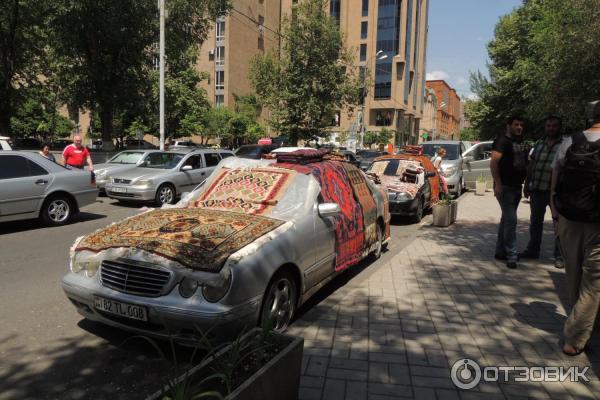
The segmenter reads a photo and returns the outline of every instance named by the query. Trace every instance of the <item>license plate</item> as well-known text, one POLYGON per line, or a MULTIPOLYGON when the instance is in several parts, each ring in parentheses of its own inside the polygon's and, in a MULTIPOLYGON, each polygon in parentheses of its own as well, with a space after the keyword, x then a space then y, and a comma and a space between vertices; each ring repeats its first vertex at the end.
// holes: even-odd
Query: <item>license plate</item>
POLYGON ((123 187, 112 187, 112 191, 114 192, 121 193, 125 193, 127 192, 127 188, 123 187))
POLYGON ((137 320, 147 321, 147 312, 145 307, 130 304, 116 301, 96 296, 94 296, 94 301, 96 309, 116 315, 137 320))

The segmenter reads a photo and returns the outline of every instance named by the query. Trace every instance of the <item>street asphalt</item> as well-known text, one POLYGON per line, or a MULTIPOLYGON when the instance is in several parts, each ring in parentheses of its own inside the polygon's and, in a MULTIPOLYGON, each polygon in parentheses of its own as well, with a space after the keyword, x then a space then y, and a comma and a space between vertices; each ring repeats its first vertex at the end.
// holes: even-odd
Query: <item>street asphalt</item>
MULTIPOLYGON (((72 224, 62 227, 48 228, 33 220, 0 224, 0 399, 139 399, 157 390, 166 376, 168 365, 153 346, 143 340, 116 329, 84 319, 75 310, 62 291, 60 281, 67 271, 69 249, 76 238, 136 213, 141 206, 120 204, 106 197, 99 197, 96 203, 84 208, 72 224)), ((413 240, 418 229, 432 220, 429 214, 421 224, 410 224, 400 219, 392 220, 392 238, 387 251, 378 262, 370 264, 364 263, 342 274, 324 288, 299 310, 299 317, 339 288, 357 280, 359 271, 376 270, 413 240)), ((172 359, 169 343, 159 343, 159 348, 172 359)), ((189 351, 177 347, 175 353, 181 361, 189 351)))

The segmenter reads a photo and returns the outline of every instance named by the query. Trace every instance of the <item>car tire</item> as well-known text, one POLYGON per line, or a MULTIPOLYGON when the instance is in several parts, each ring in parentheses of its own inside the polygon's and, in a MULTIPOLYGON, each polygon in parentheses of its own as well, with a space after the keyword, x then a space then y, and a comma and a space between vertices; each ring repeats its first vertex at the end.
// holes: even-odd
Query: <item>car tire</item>
POLYGON ((67 224, 75 213, 75 207, 71 199, 68 196, 61 194, 51 196, 44 201, 40 214, 40 218, 46 226, 61 226, 67 224))
POLYGON ((290 323, 295 313, 297 304, 298 292, 295 279, 288 270, 283 270, 276 273, 271 280, 268 286, 263 299, 261 311, 260 326, 276 332, 282 332, 286 330, 290 323))
POLYGON ((422 219, 424 214, 424 199, 422 198, 418 201, 417 209, 412 217, 412 221, 415 223, 419 223, 422 219))
POLYGON ((174 204, 176 199, 176 194, 174 186, 170 184, 163 184, 158 187, 156 192, 155 199, 156 204, 160 206, 167 204, 174 204))
POLYGON ((378 260, 380 258, 384 248, 383 239, 384 241, 383 234, 383 229, 382 227, 378 222, 376 230, 377 234, 377 246, 375 250, 371 253, 371 257, 372 261, 378 260))

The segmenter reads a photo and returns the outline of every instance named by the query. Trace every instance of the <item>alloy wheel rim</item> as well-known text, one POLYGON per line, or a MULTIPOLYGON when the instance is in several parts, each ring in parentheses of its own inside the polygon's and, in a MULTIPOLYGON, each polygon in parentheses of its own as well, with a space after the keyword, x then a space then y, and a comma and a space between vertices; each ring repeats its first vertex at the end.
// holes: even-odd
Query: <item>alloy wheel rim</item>
POLYGON ((170 203, 172 201, 173 195, 171 188, 167 187, 163 187, 160 192, 160 193, 159 197, 162 204, 170 203))
POLYGON ((377 229, 377 243, 376 254, 375 252, 376 257, 379 257, 381 253, 382 249, 382 235, 383 237, 380 226, 377 229))
POLYGON ((69 204, 64 200, 54 200, 49 204, 48 209, 48 215, 50 219, 54 222, 64 222, 68 217, 70 210, 69 204))
POLYGON ((286 279, 281 279, 274 285, 270 295, 271 302, 268 310, 270 321, 274 324, 272 328, 277 331, 283 330, 288 324, 291 319, 293 308, 291 296, 291 283, 286 279))

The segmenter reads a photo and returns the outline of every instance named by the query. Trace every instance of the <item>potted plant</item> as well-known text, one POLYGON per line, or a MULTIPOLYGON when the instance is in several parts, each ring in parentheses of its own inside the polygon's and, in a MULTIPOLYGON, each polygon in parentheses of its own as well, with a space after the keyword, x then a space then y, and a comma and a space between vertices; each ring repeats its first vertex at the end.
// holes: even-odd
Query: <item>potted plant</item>
POLYGON ((433 225, 440 227, 446 227, 452 224, 456 220, 457 212, 457 201, 446 198, 441 200, 433 206, 433 225))
POLYGON ((476 185, 476 195, 481 195, 479 196, 485 195, 487 184, 487 183, 483 174, 479 174, 481 175, 477 178, 476 185))
POLYGON ((233 341, 216 348, 203 339, 195 351, 208 351, 199 364, 169 381, 161 390, 149 396, 146 400, 184 400, 201 399, 250 400, 265 400, 294 399, 298 397, 303 349, 303 339, 259 328, 255 328, 240 335, 233 341))

